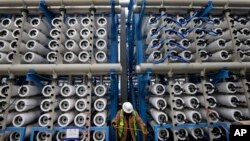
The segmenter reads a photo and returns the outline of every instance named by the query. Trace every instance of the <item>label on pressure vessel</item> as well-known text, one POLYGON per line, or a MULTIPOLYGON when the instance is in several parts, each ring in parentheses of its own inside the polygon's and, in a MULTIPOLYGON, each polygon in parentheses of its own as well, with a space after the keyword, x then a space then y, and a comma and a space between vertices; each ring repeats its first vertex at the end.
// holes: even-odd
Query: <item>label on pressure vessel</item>
POLYGON ((78 139, 79 137, 79 129, 73 128, 68 128, 70 129, 66 129, 66 138, 64 139, 78 139))

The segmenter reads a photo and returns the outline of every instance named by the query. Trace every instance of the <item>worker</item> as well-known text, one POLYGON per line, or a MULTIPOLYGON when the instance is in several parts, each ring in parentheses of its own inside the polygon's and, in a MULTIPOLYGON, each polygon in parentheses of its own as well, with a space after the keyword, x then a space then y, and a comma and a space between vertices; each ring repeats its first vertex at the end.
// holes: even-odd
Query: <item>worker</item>
POLYGON ((139 125, 141 130, 143 134, 143 140, 145 141, 148 133, 145 123, 142 120, 138 114, 133 108, 132 104, 129 102, 125 102, 124 104, 123 102, 122 108, 123 109, 119 110, 116 116, 112 121, 112 125, 116 130, 116 140, 119 141, 136 141, 137 131, 138 130, 137 125, 139 125))

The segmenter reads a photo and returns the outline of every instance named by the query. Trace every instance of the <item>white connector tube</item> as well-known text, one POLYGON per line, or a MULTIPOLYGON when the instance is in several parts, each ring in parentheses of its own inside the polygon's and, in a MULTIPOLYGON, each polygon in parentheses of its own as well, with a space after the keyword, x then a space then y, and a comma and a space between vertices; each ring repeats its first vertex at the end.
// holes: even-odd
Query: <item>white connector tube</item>
POLYGON ((44 22, 45 19, 36 18, 32 18, 30 22, 30 25, 34 28, 35 28, 39 30, 45 34, 48 34, 49 33, 49 29, 50 29, 45 21, 44 22))
POLYGON ((15 25, 13 20, 9 18, 4 18, 3 20, 2 18, 1 25, 2 27, 9 30, 13 30, 13 29, 17 28, 15 25))
POLYGON ((229 61, 231 58, 232 57, 230 53, 229 55, 229 52, 225 50, 223 50, 213 53, 211 57, 210 56, 208 60, 210 61, 221 62, 229 61))
POLYGON ((104 141, 106 136, 104 131, 94 131, 93 136, 93 140, 96 141, 104 141))
POLYGON ((171 111, 170 109, 166 109, 164 112, 168 114, 168 116, 172 118, 173 117, 172 122, 173 121, 174 123, 174 120, 176 124, 182 124, 186 123, 186 119, 187 119, 185 114, 181 111, 178 111, 176 110, 172 112, 171 111), (171 115, 173 114, 173 116, 171 115))
MULTIPOLYGON (((18 39, 20 37, 21 33, 21 29, 15 29, 14 31, 13 29, 12 36, 16 39, 18 39)), ((24 31, 22 32, 22 36, 21 40, 25 42, 28 42, 26 41, 30 40, 30 38, 28 34, 24 31)))
POLYGON ((192 109, 196 109, 200 107, 200 102, 198 98, 193 96, 184 96, 186 97, 182 97, 184 101, 186 106, 192 109))
POLYGON ((16 111, 21 112, 27 111, 36 107, 39 106, 41 101, 42 101, 41 98, 37 97, 36 98, 32 98, 31 100, 31 98, 27 99, 20 99, 16 102, 15 107, 16 111))
POLYGON ((157 109, 158 110, 163 110, 167 107, 167 103, 165 99, 161 97, 159 97, 153 96, 149 98, 149 103, 151 103, 153 107, 157 109))
POLYGON ((76 95, 80 97, 82 97, 86 96, 88 92, 88 88, 87 85, 78 85, 76 88, 76 95))
MULTIPOLYGON (((217 139, 221 138, 222 133, 223 135, 221 128, 217 127, 215 127, 210 130, 212 135, 213 139, 217 139)), ((209 131, 205 128, 203 129, 207 130, 207 132, 209 131)))
POLYGON ((107 105, 107 99, 105 98, 97 98, 99 99, 95 100, 94 105, 94 109, 99 112, 100 112, 104 110, 105 110, 105 109, 107 105))
POLYGON ((10 46, 10 43, 4 40, 0 40, 0 51, 4 53, 8 53, 8 52, 12 51, 9 46, 10 46))
POLYGON ((188 52, 192 53, 196 52, 195 42, 192 42, 191 44, 190 40, 186 39, 181 39, 183 40, 179 40, 181 41, 179 42, 181 46, 185 48, 186 49, 188 49, 185 51, 190 51, 188 52))
POLYGON ((61 18, 54 18, 51 22, 52 26, 58 29, 62 28, 61 29, 63 33, 65 33, 67 29, 67 26, 63 23, 65 22, 62 22, 61 18))
POLYGON ((62 112, 61 111, 57 111, 53 113, 52 112, 43 114, 39 117, 38 122, 41 127, 45 127, 49 126, 50 122, 54 123, 62 112))
POLYGON ((174 130, 174 134, 176 134, 177 138, 177 139, 182 141, 187 140, 188 134, 188 133, 187 129, 183 128, 179 128, 181 129, 174 130))
POLYGON ((67 40, 65 43, 65 48, 72 52, 75 52, 73 53, 78 54, 81 50, 78 44, 78 42, 77 44, 75 40, 67 40))
POLYGON ((75 105, 76 99, 70 98, 66 98, 68 99, 64 99, 60 101, 59 105, 59 109, 62 111, 66 112, 74 108, 75 107, 74 103, 75 105))
POLYGON ((216 85, 218 92, 227 93, 235 93, 237 91, 236 86, 236 84, 232 82, 220 82, 222 83, 217 83, 216 85))
POLYGON ((180 58, 181 56, 183 60, 184 59, 186 61, 190 62, 194 60, 194 56, 191 51, 187 50, 185 50, 180 53, 179 54, 180 58))
POLYGON ((12 35, 12 31, 5 29, 1 29, 0 32, 0 39, 3 40, 7 41, 11 41, 15 39, 12 35))
POLYGON ((150 54, 154 51, 158 50, 161 46, 161 44, 159 40, 157 39, 152 39, 148 45, 148 46, 145 52, 148 54, 150 54))
POLYGON ((146 44, 150 44, 151 40, 157 38, 160 34, 160 32, 157 32, 157 28, 151 28, 147 34, 146 43, 146 44))
POLYGON ((12 121, 12 123, 15 127, 19 127, 24 126, 30 123, 39 117, 41 113, 41 111, 37 110, 32 110, 34 111, 30 111, 18 114, 15 116, 14 117, 12 121))
POLYGON ((57 86, 47 85, 43 87, 42 92, 43 96, 47 97, 51 97, 53 95, 51 94, 58 95, 60 92, 60 88, 57 86))
POLYGON ((75 53, 71 52, 66 52, 64 55, 64 61, 67 63, 79 63, 78 57, 75 53))
POLYGON ((47 60, 45 59, 41 56, 33 52, 27 52, 27 54, 26 52, 22 58, 25 63, 34 64, 43 64, 47 63, 47 60))
POLYGON ((159 26, 160 22, 159 21, 161 20, 157 20, 156 17, 149 17, 148 21, 146 21, 145 25, 146 23, 146 32, 150 30, 152 28, 157 28, 159 26))
POLYGON ((201 61, 204 62, 208 61, 209 57, 208 52, 204 50, 200 50, 199 53, 201 61))
POLYGON ((7 54, 7 59, 8 63, 12 63, 13 62, 15 53, 13 52, 11 52, 7 54))
POLYGON ((68 17, 67 23, 70 28, 73 28, 77 30, 78 31, 82 30, 81 29, 81 25, 78 19, 74 17, 70 17, 69 19, 68 17))
MULTIPOLYGON (((167 129, 163 128, 159 128, 158 131, 157 135, 158 139, 158 140, 163 141, 167 140, 169 137, 169 131, 167 129)), ((154 128, 154 126, 158 124, 153 120, 149 122, 151 123, 150 124, 152 128, 153 130, 154 128)))
POLYGON ((149 111, 151 115, 157 124, 166 124, 167 120, 168 122, 168 117, 164 112, 157 110, 153 108, 149 109, 149 111))
POLYGON ((205 49, 207 45, 206 41, 203 39, 199 39, 198 38, 197 43, 196 47, 197 45, 199 49, 205 49))
POLYGON ((201 115, 203 120, 207 120, 209 117, 210 121, 211 122, 215 123, 219 121, 219 116, 218 112, 217 112, 214 110, 208 109, 210 110, 201 109, 197 109, 197 110, 201 115))
POLYGON ((79 61, 83 63, 89 63, 89 60, 90 56, 88 52, 86 51, 81 51, 78 56, 79 61))
POLYGON ((41 89, 38 87, 31 85, 23 85, 18 89, 18 93, 20 97, 24 97, 33 96, 41 93, 41 89))
POLYGON ((220 107, 216 107, 215 109, 219 114, 220 112, 220 115, 227 119, 231 121, 237 122, 242 120, 243 114, 240 110, 229 108, 220 107))
POLYGON ((185 83, 183 84, 182 85, 183 91, 185 94, 192 95, 196 94, 198 89, 197 86, 193 83, 185 83))
POLYGON ((59 41, 55 40, 51 40, 48 44, 49 49, 50 49, 54 51, 60 51, 58 52, 63 53, 67 52, 67 51, 63 44, 59 43, 59 41))
POLYGON ((96 48, 101 51, 107 52, 107 42, 103 39, 97 39, 97 41, 95 43, 96 48))
POLYGON ((239 102, 239 100, 237 96, 231 95, 214 95, 214 96, 218 102, 219 103, 226 106, 233 107, 237 107, 237 106, 239 102))
POLYGON ((98 63, 106 63, 107 61, 107 56, 105 52, 103 51, 98 51, 97 53, 96 51, 95 58, 98 63))
POLYGON ((5 64, 9 63, 7 59, 7 54, 0 52, 0 64, 5 64))
POLYGON ((215 90, 215 88, 213 84, 209 82, 206 82, 203 87, 202 83, 200 83, 196 84, 199 89, 198 90, 199 93, 203 93, 205 87, 205 93, 209 94, 213 94, 215 90))
POLYGON ((89 40, 91 35, 90 33, 91 33, 89 29, 90 28, 83 28, 82 30, 81 28, 80 35, 82 38, 83 39, 89 40))
POLYGON ((64 34, 61 34, 60 30, 56 28, 55 28, 51 30, 50 31, 50 36, 55 40, 61 40, 62 43, 66 41, 67 38, 66 38, 64 34))
POLYGON ((76 87, 73 85, 67 85, 69 84, 65 85, 62 87, 61 88, 60 92, 63 97, 68 97, 73 96, 76 92, 76 87))
POLYGON ((200 123, 202 119, 201 114, 199 112, 192 110, 185 110, 182 112, 184 112, 188 120, 193 123, 200 123))
POLYGON ((92 23, 90 18, 89 17, 85 17, 81 19, 81 23, 82 27, 87 28, 89 28, 92 23))
POLYGON ((107 111, 105 110, 101 112, 99 112, 94 116, 93 121, 94 125, 100 127, 100 126, 104 126, 106 123, 107 115, 107 111))
POLYGON ((79 46, 82 50, 86 51, 90 50, 90 42, 86 39, 84 39, 79 42, 79 46))
POLYGON ((98 85, 94 87, 94 91, 95 95, 98 95, 96 96, 100 97, 104 96, 107 92, 107 87, 104 85, 100 85, 102 84, 98 85))
POLYGON ((46 48, 46 47, 34 40, 29 40, 26 44, 26 48, 30 51, 34 52, 41 55, 47 55, 50 51, 50 50, 46 48))
POLYGON ((98 27, 104 28, 107 29, 108 23, 106 18, 102 16, 102 17, 97 18, 97 21, 96 22, 98 27))
POLYGON ((166 90, 170 95, 170 93, 176 95, 181 95, 183 91, 182 85, 177 83, 173 84, 172 86, 168 85, 167 84, 166 90))
POLYGON ((70 39, 76 41, 74 42, 79 42, 81 40, 80 35, 75 28, 69 28, 66 33, 66 36, 70 39))
POLYGON ((57 121, 59 126, 61 127, 65 127, 70 125, 70 122, 71 124, 74 120, 74 116, 75 118, 76 112, 75 111, 72 111, 62 114, 58 117, 58 121, 57 121))
POLYGON ((159 62, 163 57, 162 53, 160 51, 156 50, 157 51, 153 51, 149 56, 147 60, 148 64, 149 63, 159 62))
POLYGON ((212 108, 216 107, 217 103, 217 101, 215 97, 209 95, 209 97, 208 95, 206 101, 203 95, 198 95, 197 97, 199 100, 202 106, 205 106, 205 102, 207 102, 209 107, 212 108))
POLYGON ((85 126, 86 122, 87 114, 85 113, 80 113, 76 115, 74 119, 74 124, 79 127, 85 126))
POLYGON ((40 109, 45 112, 48 112, 52 110, 54 104, 54 108, 56 109, 59 105, 59 103, 61 99, 57 99, 56 101, 52 101, 51 99, 44 99, 41 103, 40 105, 40 109))
POLYGON ((204 135, 204 130, 202 128, 198 127, 193 127, 195 128, 187 128, 187 130, 192 137, 196 140, 199 139, 203 139, 204 135))
POLYGON ((49 52, 46 57, 47 61, 50 63, 56 63, 57 59, 57 52, 51 51, 53 52, 49 52))
POLYGON ((43 131, 39 131, 36 135, 36 141, 45 141, 49 140, 49 135, 51 134, 47 134, 49 133, 43 131))
POLYGON ((184 100, 180 97, 175 97, 171 100, 173 101, 171 101, 170 97, 165 98, 167 99, 167 103, 169 103, 169 105, 173 106, 173 108, 180 110, 184 108, 185 104, 184 100))
POLYGON ((38 41, 42 44, 44 45, 48 44, 49 40, 44 33, 41 32, 37 29, 33 29, 29 30, 28 34, 30 38, 34 39, 34 40, 38 41))
POLYGON ((155 95, 163 95, 166 91, 165 86, 161 84, 153 84, 155 85, 151 85, 149 88, 150 92, 154 94, 155 95))
POLYGON ((57 132, 56 136, 56 140, 59 141, 64 141, 64 139, 66 136, 66 135, 65 131, 61 131, 57 132))
POLYGON ((86 110, 87 108, 87 99, 81 99, 83 98, 79 99, 75 102, 75 109, 80 112, 82 112, 86 110))

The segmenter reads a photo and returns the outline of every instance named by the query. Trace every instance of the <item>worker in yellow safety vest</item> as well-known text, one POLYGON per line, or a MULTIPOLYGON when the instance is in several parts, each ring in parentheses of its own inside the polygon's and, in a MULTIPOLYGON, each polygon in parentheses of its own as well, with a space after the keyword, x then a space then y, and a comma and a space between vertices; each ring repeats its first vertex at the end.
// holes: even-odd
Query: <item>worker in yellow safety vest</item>
POLYGON ((143 140, 145 141, 148 133, 145 123, 142 120, 138 114, 133 108, 132 104, 129 102, 125 102, 124 104, 123 102, 122 108, 123 109, 119 110, 116 116, 112 121, 112 125, 116 130, 116 141, 136 141, 137 131, 139 130, 137 127, 138 124, 143 134, 143 140))

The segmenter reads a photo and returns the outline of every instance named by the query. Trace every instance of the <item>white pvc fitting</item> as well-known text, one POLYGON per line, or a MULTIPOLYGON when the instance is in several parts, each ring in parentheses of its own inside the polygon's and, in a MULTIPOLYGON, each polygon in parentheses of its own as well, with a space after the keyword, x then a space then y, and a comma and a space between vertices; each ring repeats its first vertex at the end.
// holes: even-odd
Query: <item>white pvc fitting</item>
POLYGON ((75 105, 74 105, 76 101, 76 99, 70 98, 66 98, 68 99, 64 99, 60 101, 59 105, 59 109, 62 111, 66 112, 74 108, 75 105))
POLYGON ((168 114, 169 117, 171 117, 173 122, 175 121, 177 125, 178 124, 184 124, 185 123, 187 118, 186 119, 186 115, 181 111, 178 111, 176 110, 173 112, 172 113, 170 109, 166 109, 164 112, 168 114))
POLYGON ((230 60, 232 56, 230 55, 228 51, 224 50, 223 50, 213 53, 211 57, 209 57, 209 61, 221 62, 220 61, 222 62, 225 61, 229 61, 229 58, 230 60))
POLYGON ((20 132, 14 131, 15 132, 10 132, 9 137, 8 135, 9 141, 19 141, 21 137, 20 132))
POLYGON ((92 23, 90 18, 88 17, 84 17, 81 19, 81 23, 82 27, 89 28, 92 23))
POLYGON ((44 33, 41 32, 37 29, 33 29, 29 30, 28 34, 30 38, 35 39, 33 40, 40 41, 38 42, 44 45, 47 45, 49 41, 49 40, 44 33))
POLYGON ((157 124, 166 124, 167 120, 168 122, 168 117, 167 116, 164 112, 157 110, 153 108, 152 108, 150 109, 149 110, 149 111, 151 115, 157 124))
POLYGON ((205 62, 208 61, 209 57, 208 52, 204 50, 200 50, 199 52, 201 61, 205 62))
POLYGON ((79 42, 79 46, 81 49, 86 51, 90 49, 90 42, 86 39, 84 39, 79 42))
POLYGON ((107 92, 107 87, 104 85, 100 85, 102 84, 98 85, 94 87, 94 91, 95 95, 98 95, 96 96, 100 97, 104 96, 107 92))
POLYGON ((87 114, 85 113, 80 113, 76 115, 74 119, 74 124, 79 127, 85 126, 86 122, 87 114))
POLYGON ((47 55, 50 51, 50 50, 46 48, 46 47, 34 40, 29 40, 26 44, 26 48, 30 51, 43 55, 47 55))
POLYGON ((107 29, 107 27, 108 23, 106 18, 102 16, 102 17, 97 18, 97 21, 96 22, 98 27, 104 28, 107 29))
POLYGON ((56 63, 57 59, 57 53, 53 51, 54 52, 49 52, 46 57, 47 61, 50 63, 56 63))
POLYGON ((75 94, 76 92, 76 87, 73 85, 67 85, 69 84, 65 85, 62 87, 61 88, 60 92, 63 97, 69 97, 75 94))
POLYGON ((97 41, 95 43, 96 48, 101 51, 107 52, 107 42, 103 39, 97 39, 97 41))
POLYGON ((193 96, 184 96, 186 97, 182 97, 184 101, 186 106, 192 109, 196 109, 200 107, 200 102, 198 98, 193 96))
POLYGON ((209 107, 212 108, 216 107, 217 103, 217 101, 215 97, 213 96, 209 96, 211 95, 207 96, 207 97, 206 101, 203 95, 198 95, 197 97, 199 100, 202 106, 205 106, 205 102, 207 102, 209 107))
MULTIPOLYGON (((215 127, 210 130, 213 138, 216 139, 222 138, 221 137, 222 133, 223 135, 221 128, 217 127, 215 127)), ((206 129, 206 128, 205 127, 205 129, 206 129)))
POLYGON ((23 85, 18 89, 18 93, 20 97, 24 97, 33 96, 41 93, 41 89, 35 86, 31 85, 23 85))
POLYGON ((66 33, 66 36, 70 39, 75 41, 78 42, 81 40, 80 35, 75 28, 69 28, 66 33))
POLYGON ((59 116, 57 121, 59 126, 62 127, 70 126, 68 125, 71 123, 72 123, 76 114, 76 112, 74 111, 69 111, 71 112, 67 112, 63 114, 62 114, 59 116))
POLYGON ((87 85, 78 85, 76 88, 76 95, 80 97, 82 97, 86 96, 88 92, 88 88, 87 85))
POLYGON ((205 48, 206 51, 210 52, 214 52, 219 50, 223 50, 227 48, 228 47, 226 41, 223 39, 220 39, 216 40, 211 43, 207 46, 205 48))
POLYGON ((105 109, 107 105, 107 99, 105 98, 97 98, 99 99, 95 100, 94 105, 94 109, 99 112, 100 112, 104 110, 105 110, 105 109))
POLYGON ((47 97, 51 97, 53 95, 51 94, 58 95, 60 92, 60 88, 57 86, 47 85, 43 87, 42 92, 43 96, 47 97))
POLYGON ((54 104, 54 106, 55 110, 59 105, 59 103, 61 99, 57 99, 56 101, 52 101, 51 99, 45 99, 41 102, 40 107, 40 109, 45 112, 50 112, 48 111, 52 110, 54 104))
POLYGON ((53 113, 52 112, 43 114, 39 117, 38 122, 41 127, 45 127, 49 126, 50 122, 54 123, 62 112, 61 111, 57 111, 53 113))
POLYGON ((193 83, 185 83, 183 84, 182 85, 183 91, 185 94, 192 95, 196 94, 198 89, 197 86, 193 83))
POLYGON ((147 60, 148 63, 151 63, 156 62, 161 60, 163 56, 161 52, 157 50, 155 51, 153 51, 149 56, 147 60))
POLYGON ((0 52, 0 64, 5 64, 9 63, 7 59, 7 54, 0 52))
POLYGON ((61 131, 57 132, 56 136, 56 140, 59 141, 64 141, 64 139, 66 136, 66 135, 65 131, 61 131))
POLYGON ((6 53, 7 53, 11 51, 13 51, 9 48, 10 44, 10 43, 4 40, 0 40, 0 51, 6 53))
POLYGON ((86 51, 81 51, 78 56, 79 61, 83 63, 89 63, 89 60, 90 56, 88 52, 86 51))
POLYGON ((64 55, 64 61, 67 63, 79 63, 78 57, 75 53, 71 52, 66 52, 64 55))
POLYGON ((63 53, 67 52, 67 51, 63 44, 59 43, 59 41, 55 40, 50 40, 50 42, 48 44, 49 49, 53 50, 54 51, 60 51, 58 52, 63 53))
POLYGON ((9 30, 13 30, 13 29, 17 28, 14 23, 14 21, 9 18, 4 18, 3 20, 2 18, 1 25, 2 27, 9 30))
POLYGON ((231 121, 238 122, 238 121, 242 120, 243 113, 239 110, 230 108, 218 107, 216 107, 215 109, 219 114, 220 112, 220 115, 227 119, 231 121))
POLYGON ((15 107, 16 111, 21 112, 27 111, 39 106, 41 101, 43 101, 38 97, 34 98, 30 99, 32 98, 26 99, 20 99, 16 102, 15 107))
POLYGON ((65 42, 67 38, 66 38, 64 34, 61 34, 60 30, 56 28, 55 28, 51 30, 50 31, 50 35, 53 39, 57 40, 61 40, 62 43, 65 42))
POLYGON ((146 44, 150 44, 151 40, 157 38, 160 34, 160 32, 157 32, 157 28, 151 28, 147 34, 146 43, 146 44))
POLYGON ((185 104, 184 100, 180 97, 174 97, 172 100, 172 102, 169 96, 168 98, 166 98, 168 103, 170 103, 168 104, 174 106, 172 107, 179 110, 183 109, 185 104))
POLYGON ((180 54, 179 52, 179 56, 183 58, 185 60, 189 62, 194 60, 194 56, 191 51, 187 50, 182 51, 180 54))
POLYGON ((161 42, 157 39, 152 39, 148 45, 148 46, 145 52, 148 54, 150 54, 154 51, 158 50, 161 46, 161 43, 158 42, 161 42))
POLYGON ((73 53, 78 54, 81 50, 78 44, 78 42, 77 44, 75 40, 67 40, 65 43, 65 48, 72 52, 75 52, 73 53))
POLYGON ((157 28, 158 27, 160 23, 159 20, 156 19, 156 17, 149 17, 148 21, 145 21, 147 22, 143 24, 146 24, 146 31, 148 31, 152 28, 157 28))
POLYGON ((210 120, 208 121, 215 123, 219 121, 219 116, 218 112, 215 111, 211 109, 207 110, 203 109, 197 109, 198 111, 202 116, 203 121, 204 120, 207 120, 209 117, 210 120))
MULTIPOLYGON (((158 131, 157 135, 158 139, 158 140, 163 141, 167 140, 169 138, 169 134, 170 135, 168 130, 164 128, 159 128, 158 131)), ((157 125, 155 121, 153 119, 151 122, 150 120, 150 124, 152 128, 153 130, 154 128, 154 126, 157 125)))
POLYGON ((79 99, 75 102, 75 109, 80 112, 82 112, 86 110, 87 108, 87 99, 81 99, 83 98, 79 99))
POLYGON ((100 127, 100 126, 104 126, 106 123, 107 115, 107 111, 105 110, 101 112, 99 112, 94 116, 93 121, 94 125, 100 127))
POLYGON ((166 90, 164 85, 160 84, 153 84, 155 85, 151 85, 149 88, 150 92, 156 95, 163 95, 164 94, 166 90))
POLYGON ((42 131, 39 131, 36 135, 36 141, 45 141, 49 140, 49 138, 50 134, 46 132, 42 131))
POLYGON ((192 53, 196 52, 195 42, 192 42, 191 44, 190 40, 186 39, 181 39, 183 40, 179 40, 181 41, 179 42, 181 46, 185 48, 186 49, 188 49, 184 51, 190 51, 188 52, 192 53))
POLYGON ((46 19, 34 18, 32 18, 30 22, 30 25, 34 28, 35 28, 39 30, 45 34, 48 34, 49 33, 49 29, 50 29, 44 20, 46 19))
POLYGON ((199 139, 203 139, 204 137, 204 130, 202 128, 198 127, 193 127, 195 128, 187 128, 187 130, 192 137, 196 140, 199 139))
POLYGON ((47 63, 47 60, 45 59, 41 56, 33 52, 26 52, 23 56, 22 58, 23 62, 33 64, 42 64, 47 63))
POLYGON ((202 83, 200 83, 196 84, 199 89, 198 90, 199 93, 203 93, 205 89, 205 93, 209 94, 213 94, 215 90, 215 88, 213 84, 209 82, 206 82, 203 87, 202 83))
POLYGON ((96 33, 97 38, 102 39, 106 41, 107 41, 108 35, 107 30, 104 28, 99 28, 98 30, 97 28, 95 35, 96 33))
POLYGON ((168 85, 167 84, 166 90, 169 94, 180 95, 182 94, 183 90, 182 85, 177 83, 173 84, 172 86, 168 85))
MULTIPOLYGON (((21 29, 15 29, 14 31, 13 29, 12 36, 16 39, 18 39, 20 37, 21 33, 21 29)), ((22 36, 21 40, 25 42, 28 42, 26 41, 30 40, 30 38, 28 34, 24 31, 22 32, 22 36)))
POLYGON ((40 116, 41 112, 42 111, 36 110, 32 110, 34 111, 30 111, 22 113, 15 115, 12 121, 12 123, 15 127, 19 127, 24 126, 30 123, 35 120, 40 116))
POLYGON ((182 141, 187 140, 188 134, 188 133, 187 129, 183 128, 179 128, 181 129, 174 130, 175 135, 176 133, 177 139, 182 141))
POLYGON ((15 39, 12 35, 12 31, 5 29, 1 29, 0 32, 0 39, 3 40, 7 41, 11 41, 15 39))
POLYGON ((71 28, 73 28, 77 30, 77 31, 81 30, 81 25, 78 19, 74 17, 69 17, 67 21, 67 25, 71 28))
POLYGON ((80 35, 82 38, 82 39, 86 39, 89 40, 91 36, 91 33, 89 28, 83 28, 82 30, 81 28, 80 35))
POLYGON ((11 52, 7 54, 7 59, 8 63, 12 63, 13 62, 15 53, 13 52, 11 52))
POLYGON ((227 93, 235 93, 237 91, 236 86, 236 84, 232 82, 220 82, 222 83, 217 83, 216 85, 218 92, 227 93))
POLYGON ((206 41, 203 39, 197 39, 197 45, 199 49, 205 49, 207 45, 206 41))
POLYGON ((105 52, 103 51, 98 51, 97 53, 96 51, 95 58, 98 63, 106 63, 107 61, 107 56, 105 52))
POLYGON ((238 101, 239 103, 239 98, 237 96, 231 95, 214 95, 214 96, 218 102, 219 103, 226 106, 233 107, 237 107, 238 101))
POLYGON ((149 103, 151 103, 153 107, 157 109, 158 110, 163 110, 167 107, 167 103, 165 99, 160 97, 152 96, 154 97, 150 97, 149 99, 149 103))
POLYGON ((54 18, 51 22, 52 26, 59 29, 61 28, 62 32, 65 33, 67 29, 67 26, 62 22, 61 18, 54 18))
POLYGON ((201 114, 199 112, 192 110, 185 110, 182 112, 184 112, 188 120, 193 123, 200 123, 202 120, 201 114))
POLYGON ((93 136, 93 140, 96 141, 104 141, 106 136, 104 131, 94 131, 93 136))

